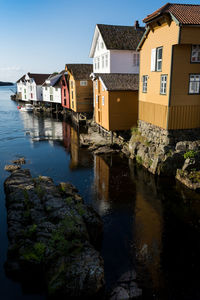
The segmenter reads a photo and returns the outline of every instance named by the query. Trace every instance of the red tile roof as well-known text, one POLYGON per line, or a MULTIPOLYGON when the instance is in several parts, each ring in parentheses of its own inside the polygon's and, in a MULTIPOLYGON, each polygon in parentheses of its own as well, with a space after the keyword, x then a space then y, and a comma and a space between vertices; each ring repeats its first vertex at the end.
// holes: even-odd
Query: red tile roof
POLYGON ((200 25, 200 5, 186 4, 182 4, 168 3, 163 6, 151 14, 146 17, 143 21, 143 22, 147 23, 159 16, 160 16, 165 13, 169 13, 175 17, 178 21, 180 23, 184 25, 200 25))

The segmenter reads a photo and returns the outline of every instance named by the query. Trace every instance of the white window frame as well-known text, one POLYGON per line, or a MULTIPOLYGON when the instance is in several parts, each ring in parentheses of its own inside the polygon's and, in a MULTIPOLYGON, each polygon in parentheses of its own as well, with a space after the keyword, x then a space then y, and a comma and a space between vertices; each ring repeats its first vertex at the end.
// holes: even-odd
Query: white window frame
POLYGON ((163 51, 163 47, 159 47, 157 48, 156 49, 156 71, 162 71, 162 65, 163 51), (157 58, 159 57, 159 53, 161 50, 161 58, 157 58), (160 66, 159 68, 159 64, 160 62, 160 66))
POLYGON ((102 68, 104 68, 104 54, 102 57, 102 68))
POLYGON ((108 65, 108 54, 106 54, 105 57, 105 66, 107 69, 108 65))
POLYGON ((189 81, 189 94, 200 94, 200 74, 190 74, 189 81))
POLYGON ((191 58, 191 63, 200 63, 200 45, 192 45, 191 58))
POLYGON ((80 86, 87 86, 88 82, 86 81, 80 81, 80 86))
POLYGON ((135 67, 139 67, 139 53, 133 53, 133 66, 135 67))
POLYGON ((106 105, 105 104, 105 99, 103 95, 102 97, 102 106, 106 105))
POLYGON ((161 76, 160 89, 160 94, 162 95, 166 95, 167 93, 167 75, 166 74, 162 74, 161 76))
POLYGON ((142 91, 143 93, 147 93, 147 87, 148 79, 148 75, 143 75, 142 78, 142 91))

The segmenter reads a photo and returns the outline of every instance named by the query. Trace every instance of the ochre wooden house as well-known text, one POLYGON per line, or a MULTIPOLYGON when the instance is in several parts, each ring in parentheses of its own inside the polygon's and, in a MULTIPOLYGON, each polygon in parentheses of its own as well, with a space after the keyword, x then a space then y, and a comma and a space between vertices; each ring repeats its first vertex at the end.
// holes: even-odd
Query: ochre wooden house
POLYGON ((180 4, 174 4, 168 3, 142 20, 146 23, 146 31, 138 47, 140 54, 140 73, 139 96, 139 115, 140 125, 142 128, 142 123, 151 124, 166 130, 172 130, 200 128, 200 5, 180 4))
POLYGON ((70 105, 70 109, 76 113, 92 113, 93 111, 93 86, 92 81, 90 77, 90 75, 92 71, 92 64, 66 64, 65 70, 68 74, 69 82, 69 87, 70 105))
POLYGON ((129 130, 133 126, 137 125, 138 115, 138 74, 93 74, 94 86, 94 95, 95 105, 94 112, 95 122, 101 127, 102 127, 108 131, 114 131, 129 130))

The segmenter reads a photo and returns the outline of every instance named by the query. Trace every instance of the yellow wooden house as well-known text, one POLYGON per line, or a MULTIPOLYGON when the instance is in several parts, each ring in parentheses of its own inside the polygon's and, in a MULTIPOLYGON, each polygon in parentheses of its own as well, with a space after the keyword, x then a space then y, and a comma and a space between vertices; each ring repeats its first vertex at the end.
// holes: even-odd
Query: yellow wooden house
POLYGON ((70 105, 70 109, 76 113, 92 113, 93 111, 93 84, 91 79, 90 76, 91 73, 93 68, 92 64, 66 64, 65 69, 69 76, 69 87, 70 105))
POLYGON ((94 112, 95 122, 101 127, 107 131, 117 131, 128 130, 137 124, 138 116, 138 74, 121 74, 113 73, 107 74, 93 74, 94 88, 94 97, 95 105, 94 112))
POLYGON ((140 52, 139 109, 139 122, 142 129, 144 123, 153 125, 166 130, 187 129, 200 128, 200 5, 182 4, 174 4, 168 3, 156 11, 149 15, 143 20, 146 24, 146 30, 137 48, 140 52))

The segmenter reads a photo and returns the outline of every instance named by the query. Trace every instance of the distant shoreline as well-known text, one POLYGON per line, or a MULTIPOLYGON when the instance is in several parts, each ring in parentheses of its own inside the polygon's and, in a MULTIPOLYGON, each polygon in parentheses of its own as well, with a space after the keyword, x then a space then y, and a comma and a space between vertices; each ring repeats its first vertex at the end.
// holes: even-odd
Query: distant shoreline
POLYGON ((9 82, 4 82, 0 81, 0 86, 13 86, 14 84, 15 83, 9 82))

